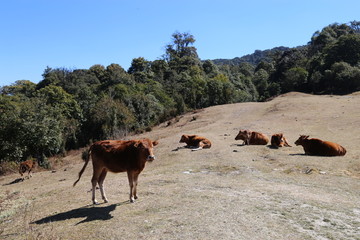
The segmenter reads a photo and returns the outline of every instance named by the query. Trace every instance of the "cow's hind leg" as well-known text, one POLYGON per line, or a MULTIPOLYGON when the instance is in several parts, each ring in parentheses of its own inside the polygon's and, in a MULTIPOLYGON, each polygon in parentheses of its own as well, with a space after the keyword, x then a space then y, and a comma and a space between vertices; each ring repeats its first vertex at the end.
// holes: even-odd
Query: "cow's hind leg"
POLYGON ((91 180, 92 186, 92 198, 93 204, 98 204, 97 199, 96 201, 95 194, 96 186, 99 181, 100 176, 102 172, 102 169, 98 169, 94 166, 93 172, 93 176, 91 180))
POLYGON ((106 204, 108 201, 107 197, 106 197, 103 185, 105 177, 106 177, 107 171, 106 169, 102 169, 104 170, 102 171, 98 181, 99 186, 102 197, 102 199, 103 199, 106 204))

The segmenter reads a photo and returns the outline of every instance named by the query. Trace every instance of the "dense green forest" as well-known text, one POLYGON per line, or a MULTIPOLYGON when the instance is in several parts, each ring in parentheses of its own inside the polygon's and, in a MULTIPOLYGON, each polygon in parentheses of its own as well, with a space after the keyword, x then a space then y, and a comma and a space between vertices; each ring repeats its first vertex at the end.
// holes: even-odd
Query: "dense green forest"
POLYGON ((284 52, 291 49, 287 47, 275 47, 275 48, 267 50, 262 51, 260 50, 255 50, 254 54, 250 54, 240 57, 236 57, 233 59, 214 59, 211 61, 217 65, 238 65, 241 63, 249 63, 253 65, 258 65, 261 61, 270 62, 272 61, 272 57, 274 53, 283 52, 284 52))
POLYGON ((195 37, 188 33, 173 33, 171 43, 165 47, 165 52, 161 59, 150 62, 142 57, 133 59, 130 67, 127 71, 114 62, 108 66, 94 65, 87 69, 48 68, 44 70, 43 79, 37 84, 24 80, 20 80, 9 86, 1 86, 0 91, 0 163, 21 161, 30 158, 36 159, 41 167, 49 167, 48 157, 85 146, 95 140, 120 138, 135 132, 150 131, 151 127, 188 111, 215 105, 251 101, 264 101, 274 96, 291 91, 298 91, 317 94, 346 94, 360 90, 360 22, 355 21, 347 24, 332 24, 315 33, 307 44, 293 48, 280 47, 229 60, 201 60, 194 45, 195 37))

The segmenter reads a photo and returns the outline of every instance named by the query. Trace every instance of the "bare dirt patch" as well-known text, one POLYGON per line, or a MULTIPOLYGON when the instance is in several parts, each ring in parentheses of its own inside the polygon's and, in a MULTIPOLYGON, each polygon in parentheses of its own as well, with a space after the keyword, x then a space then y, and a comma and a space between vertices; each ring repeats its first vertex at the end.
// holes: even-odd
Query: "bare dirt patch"
POLYGON ((343 96, 316 96, 298 93, 289 93, 264 103, 245 103, 217 106, 184 115, 156 127, 150 132, 133 137, 138 138, 147 137, 160 142, 155 151, 157 159, 147 166, 139 178, 138 201, 131 205, 128 200, 128 185, 126 173, 109 174, 104 183, 110 203, 91 206, 90 180, 93 169, 90 163, 77 187, 72 187, 82 166, 81 153, 73 154, 61 161, 69 164, 60 165, 56 172, 47 171, 34 173, 32 178, 17 182, 18 174, 13 174, 0 178, 0 239, 7 239, 157 239, 352 239, 360 239, 360 151, 358 145, 360 141, 360 93, 343 96), (320 157, 304 156, 302 147, 273 149, 266 146, 243 146, 234 139, 239 129, 247 128, 268 134, 282 132, 292 145, 301 133, 341 144, 348 150, 344 157, 320 157), (212 140, 213 148, 194 152, 188 149, 174 150, 181 146, 179 141, 182 134, 198 134, 212 140))

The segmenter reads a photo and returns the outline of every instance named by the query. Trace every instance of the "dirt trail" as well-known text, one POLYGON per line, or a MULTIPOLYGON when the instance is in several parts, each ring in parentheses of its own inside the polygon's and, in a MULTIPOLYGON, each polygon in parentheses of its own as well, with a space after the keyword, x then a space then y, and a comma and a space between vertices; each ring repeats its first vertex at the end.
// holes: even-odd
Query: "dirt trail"
POLYGON ((131 205, 128 200, 128 186, 126 174, 108 174, 104 184, 110 203, 91 206, 90 180, 92 171, 90 163, 76 188, 71 187, 82 165, 80 154, 70 155, 63 160, 72 163, 54 172, 35 172, 32 178, 21 182, 13 181, 20 177, 16 174, 0 178, 0 239, 154 239, 318 239, 360 239, 360 136, 360 93, 344 96, 316 96, 298 93, 289 93, 264 103, 245 103, 217 106, 187 114, 155 127, 152 131, 133 138, 149 137, 160 142, 154 151, 158 159, 147 165, 139 178, 138 201, 131 205), (238 130, 246 128, 269 134, 283 132, 291 145, 301 133, 342 144, 348 151, 345 157, 318 157, 304 156, 302 147, 274 149, 264 146, 240 146, 241 142, 234 140, 238 130), (194 152, 187 149, 174 150, 183 145, 178 143, 182 134, 198 134, 209 138, 213 144, 212 148, 194 152))

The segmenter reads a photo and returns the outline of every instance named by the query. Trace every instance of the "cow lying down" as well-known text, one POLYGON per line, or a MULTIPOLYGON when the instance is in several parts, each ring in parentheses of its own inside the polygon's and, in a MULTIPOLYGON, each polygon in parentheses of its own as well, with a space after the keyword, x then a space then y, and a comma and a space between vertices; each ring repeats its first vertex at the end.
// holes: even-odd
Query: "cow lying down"
POLYGON ((120 140, 110 140, 98 141, 91 145, 83 167, 80 171, 78 180, 74 182, 73 187, 79 181, 89 161, 90 157, 92 158, 93 168, 93 175, 91 180, 92 184, 92 200, 94 204, 98 204, 95 195, 95 189, 97 184, 99 184, 100 191, 104 202, 108 202, 103 186, 104 180, 108 171, 116 173, 121 172, 127 172, 130 189, 130 202, 134 202, 138 198, 136 189, 138 181, 138 177, 144 168, 146 162, 156 160, 152 148, 159 143, 156 141, 152 141, 148 139, 144 139, 140 140, 130 140, 126 141, 120 140))
POLYGON ((186 143, 186 147, 191 148, 192 148, 192 151, 195 151, 200 150, 204 148, 210 148, 211 146, 211 142, 207 139, 203 137, 195 135, 182 135, 182 136, 179 142, 182 143, 186 143))
POLYGON ((291 147, 288 143, 286 138, 283 135, 283 133, 280 133, 272 135, 271 140, 271 145, 272 147, 277 148, 285 146, 287 147, 291 147))
POLYGON ((296 146, 297 145, 302 145, 306 155, 325 156, 344 156, 346 153, 346 149, 340 145, 339 144, 314 138, 308 140, 309 136, 301 135, 297 141, 295 141, 296 146))
POLYGON ((268 141, 269 143, 269 138, 264 134, 258 132, 247 130, 240 130, 238 134, 235 138, 235 140, 243 140, 245 146, 246 145, 267 145, 268 141))

